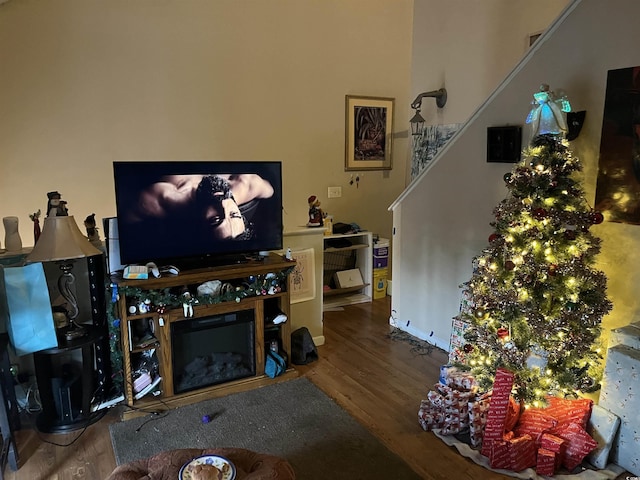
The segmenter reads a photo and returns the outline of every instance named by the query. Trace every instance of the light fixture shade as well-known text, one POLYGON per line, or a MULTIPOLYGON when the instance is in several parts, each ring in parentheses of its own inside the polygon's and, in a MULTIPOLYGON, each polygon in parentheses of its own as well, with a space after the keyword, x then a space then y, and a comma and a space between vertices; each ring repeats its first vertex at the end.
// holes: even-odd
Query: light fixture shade
POLYGON ((78 258, 82 258, 101 254, 102 252, 92 245, 88 239, 82 234, 77 225, 73 216, 50 216, 45 218, 41 236, 36 243, 32 251, 26 258, 27 263, 54 261, 78 258))
POLYGON ((416 112, 413 118, 411 118, 410 122, 412 133, 414 136, 422 134, 423 127, 425 122, 424 118, 420 114, 420 110, 416 110, 416 112))

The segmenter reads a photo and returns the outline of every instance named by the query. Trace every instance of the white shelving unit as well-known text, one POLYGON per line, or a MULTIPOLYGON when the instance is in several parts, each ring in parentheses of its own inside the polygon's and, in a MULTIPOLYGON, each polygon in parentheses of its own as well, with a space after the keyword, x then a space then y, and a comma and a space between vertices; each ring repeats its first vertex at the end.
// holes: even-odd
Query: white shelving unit
POLYGON ((372 232, 361 232, 355 234, 333 235, 325 236, 324 240, 323 271, 323 311, 346 305, 370 302, 372 298, 372 275, 373 261, 372 232), (364 284, 360 286, 345 288, 337 288, 333 278, 335 273, 339 271, 354 269, 359 268, 364 284), (332 239, 341 239, 348 240, 352 245, 341 247, 335 247, 330 245, 332 239), (327 285, 332 288, 327 289, 327 285))

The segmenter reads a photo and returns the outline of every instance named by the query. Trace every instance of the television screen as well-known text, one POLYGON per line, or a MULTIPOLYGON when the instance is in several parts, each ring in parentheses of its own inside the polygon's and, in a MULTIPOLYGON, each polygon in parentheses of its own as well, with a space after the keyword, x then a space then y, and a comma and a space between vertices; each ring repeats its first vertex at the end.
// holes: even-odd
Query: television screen
POLYGON ((281 249, 283 239, 281 162, 270 161, 260 162, 202 161, 132 162, 113 162, 121 264, 145 264, 152 261, 159 265, 183 263, 189 261, 192 266, 238 261, 242 254, 281 249))

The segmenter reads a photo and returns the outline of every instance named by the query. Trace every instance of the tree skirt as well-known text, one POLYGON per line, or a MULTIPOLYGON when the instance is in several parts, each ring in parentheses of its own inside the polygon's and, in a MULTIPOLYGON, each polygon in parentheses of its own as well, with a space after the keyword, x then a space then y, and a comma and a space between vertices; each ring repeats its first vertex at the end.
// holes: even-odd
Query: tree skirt
POLYGON ((626 471, 621 467, 614 464, 609 464, 606 469, 600 470, 595 470, 587 469, 575 474, 557 474, 552 477, 545 477, 539 476, 533 468, 528 468, 519 472, 502 469, 494 469, 490 467, 488 458, 472 447, 468 444, 452 435, 443 435, 436 431, 432 432, 447 445, 455 447, 460 454, 489 470, 506 475, 517 478, 529 480, 544 480, 551 478, 562 480, 613 480, 626 471))

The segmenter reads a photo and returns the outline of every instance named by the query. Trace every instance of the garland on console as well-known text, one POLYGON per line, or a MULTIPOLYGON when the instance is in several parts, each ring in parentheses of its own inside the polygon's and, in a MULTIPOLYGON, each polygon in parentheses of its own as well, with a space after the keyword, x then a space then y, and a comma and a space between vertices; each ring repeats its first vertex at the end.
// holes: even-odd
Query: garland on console
MULTIPOLYGON (((232 301, 239 302, 243 299, 251 297, 276 294, 281 292, 288 276, 295 267, 295 265, 277 273, 269 273, 265 275, 255 275, 247 277, 243 282, 235 285, 230 282, 222 282, 219 292, 212 294, 201 294, 190 291, 187 285, 180 287, 170 287, 162 289, 148 289, 137 287, 119 287, 119 295, 124 294, 126 299, 136 305, 144 304, 146 311, 157 311, 160 307, 163 311, 169 308, 178 308, 187 305, 193 306, 198 305, 209 305, 232 301)), ((143 311, 139 313, 147 313, 143 311)))

